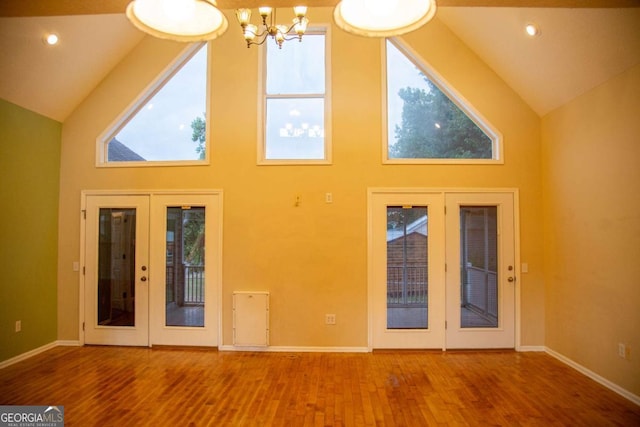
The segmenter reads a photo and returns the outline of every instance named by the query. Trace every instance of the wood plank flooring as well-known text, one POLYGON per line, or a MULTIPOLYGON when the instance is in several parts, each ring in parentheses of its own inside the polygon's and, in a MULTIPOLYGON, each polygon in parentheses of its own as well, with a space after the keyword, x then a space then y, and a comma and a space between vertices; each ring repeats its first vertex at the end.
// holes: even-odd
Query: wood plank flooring
POLYGON ((488 352, 377 352, 370 354, 321 353, 239 353, 192 349, 159 348, 83 347, 57 347, 42 354, 0 370, 0 405, 62 405, 65 411, 65 425, 72 426, 414 426, 479 426, 494 425, 517 426, 640 426, 640 407, 625 399, 544 353, 488 352))

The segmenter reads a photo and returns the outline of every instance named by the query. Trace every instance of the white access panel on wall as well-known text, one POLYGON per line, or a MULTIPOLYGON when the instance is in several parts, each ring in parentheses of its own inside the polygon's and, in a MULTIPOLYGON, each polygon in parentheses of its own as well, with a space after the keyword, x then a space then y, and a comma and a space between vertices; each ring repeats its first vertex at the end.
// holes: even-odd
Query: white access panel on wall
POLYGON ((239 346, 268 346, 269 342, 269 292, 233 292, 233 337, 234 345, 239 346))

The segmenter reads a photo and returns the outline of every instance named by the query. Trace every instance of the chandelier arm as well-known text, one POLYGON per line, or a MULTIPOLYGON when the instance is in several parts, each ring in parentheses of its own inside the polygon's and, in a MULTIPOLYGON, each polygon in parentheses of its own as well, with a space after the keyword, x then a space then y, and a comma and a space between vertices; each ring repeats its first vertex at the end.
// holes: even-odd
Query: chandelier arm
MULTIPOLYGON (((264 36, 260 42, 251 41, 247 41, 247 47, 250 47, 250 45, 256 45, 258 46, 264 44, 268 37, 264 36)), ((265 34, 267 33, 263 33, 263 35, 265 34)))
POLYGON ((299 35, 295 34, 297 35, 293 35, 284 38, 284 41, 288 41, 298 39, 300 41, 302 41, 302 35, 299 35))

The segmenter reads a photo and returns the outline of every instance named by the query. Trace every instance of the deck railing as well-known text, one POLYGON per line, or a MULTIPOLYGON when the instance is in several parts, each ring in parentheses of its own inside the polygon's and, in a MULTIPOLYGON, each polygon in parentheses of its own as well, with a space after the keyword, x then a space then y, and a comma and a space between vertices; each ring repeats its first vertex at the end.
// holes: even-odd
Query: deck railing
POLYGON ((427 266, 387 266, 387 305, 397 307, 425 306, 427 302, 428 285, 427 274, 427 266))
POLYGON ((184 304, 200 304, 204 303, 204 265, 184 265, 185 276, 184 291, 184 304))

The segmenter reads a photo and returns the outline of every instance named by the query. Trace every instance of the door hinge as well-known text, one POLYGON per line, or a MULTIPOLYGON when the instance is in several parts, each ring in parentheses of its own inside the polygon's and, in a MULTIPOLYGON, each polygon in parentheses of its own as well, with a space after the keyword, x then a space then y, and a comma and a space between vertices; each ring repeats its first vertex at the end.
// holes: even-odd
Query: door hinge
POLYGON ((82 272, 82 274, 85 275, 86 273, 86 269, 83 265, 82 272))
POLYGON ((86 219, 86 210, 84 209, 82 210, 81 211, 83 215, 83 219, 87 220, 86 219))
POLYGON ((83 322, 82 325, 82 330, 85 331, 85 322, 83 322))
POLYGON ((447 321, 445 321, 445 331, 447 328, 447 321))
POLYGON ((444 266, 445 272, 447 272, 447 266, 446 262, 444 266))

